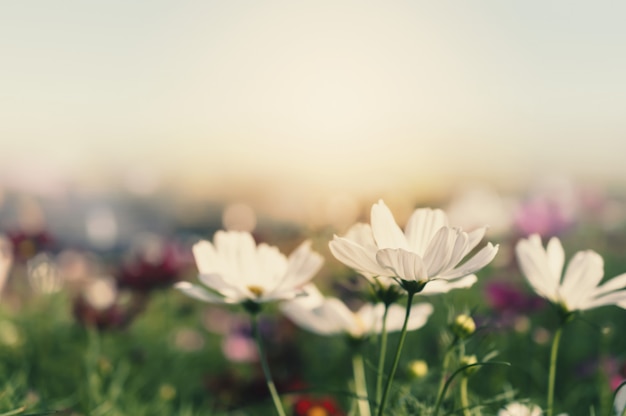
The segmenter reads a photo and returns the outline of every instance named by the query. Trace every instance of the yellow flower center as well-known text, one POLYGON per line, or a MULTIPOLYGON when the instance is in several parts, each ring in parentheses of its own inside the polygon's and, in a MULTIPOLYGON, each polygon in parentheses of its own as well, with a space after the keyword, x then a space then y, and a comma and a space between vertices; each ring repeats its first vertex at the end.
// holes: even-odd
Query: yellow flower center
POLYGON ((27 258, 32 257, 36 252, 36 247, 33 241, 29 240, 25 240, 19 243, 17 251, 19 252, 22 257, 27 258))
POLYGON ((329 416, 329 414, 326 409, 318 405, 316 405, 312 407, 307 411, 307 416, 329 416))
POLYGON ((255 285, 251 285, 247 287, 249 291, 253 293, 257 298, 261 297, 264 292, 264 289, 261 287, 255 285))

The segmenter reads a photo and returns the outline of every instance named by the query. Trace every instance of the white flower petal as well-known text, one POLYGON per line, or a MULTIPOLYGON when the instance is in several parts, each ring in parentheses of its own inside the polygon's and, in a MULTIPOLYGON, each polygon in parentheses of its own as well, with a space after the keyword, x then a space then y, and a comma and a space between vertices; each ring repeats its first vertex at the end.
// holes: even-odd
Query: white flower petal
POLYGON ((499 248, 498 244, 495 246, 491 243, 489 243, 472 257, 460 266, 453 269, 441 275, 441 278, 449 280, 457 279, 464 276, 474 273, 484 267, 491 262, 497 253, 499 248))
MULTIPOLYGON (((407 324, 407 330, 412 331, 420 328, 425 325, 429 317, 433 311, 432 305, 425 303, 419 303, 412 305, 408 323, 407 324)), ((394 304, 389 307, 387 322, 387 328, 388 332, 400 331, 403 325, 406 311, 406 307, 394 304)), ((382 331, 382 318, 380 328, 377 328, 377 332, 382 331)))
POLYGON ((371 223, 373 235, 379 249, 388 248, 399 248, 408 249, 407 239, 393 217, 392 213, 381 199, 378 203, 373 205, 371 211, 371 223))
POLYGON ((219 231, 215 233, 214 241, 214 245, 219 256, 223 261, 225 267, 224 274, 235 276, 242 286, 253 285, 261 285, 258 274, 256 250, 256 245, 251 234, 247 232, 241 232, 231 231, 227 232, 219 231))
POLYGON ((189 296, 200 300, 205 302, 214 303, 234 303, 233 299, 223 298, 214 294, 209 292, 201 287, 192 284, 188 282, 177 282, 174 287, 189 296))
POLYGON ((593 297, 597 297, 611 292, 617 290, 626 289, 626 272, 613 278, 609 280, 605 283, 597 288, 593 293, 593 297))
POLYGON ((503 409, 499 410, 498 416, 541 416, 542 412, 541 408, 533 404, 526 405, 518 402, 514 402, 509 404, 503 409))
POLYGON ((310 309, 319 306, 324 302, 325 298, 323 294, 319 290, 315 284, 309 283, 303 287, 303 295, 296 299, 299 304, 310 309))
POLYGON ((409 219, 406 226, 406 236, 410 249, 420 255, 423 256, 436 233, 439 229, 448 225, 448 220, 446 214, 440 209, 421 208, 415 210, 409 219))
MULTIPOLYGON (((256 274, 257 278, 251 285, 261 287, 265 290, 272 290, 278 286, 285 277, 288 266, 288 259, 279 251, 277 247, 272 246, 262 243, 256 248, 256 256, 257 270, 256 274)), ((249 285, 250 285, 250 281, 245 281, 249 285)))
POLYGON ((432 305, 427 303, 417 303, 412 305, 411 314, 408 321, 407 326, 407 330, 412 331, 420 328, 424 326, 428 320, 434 309, 432 305))
POLYGON ((351 227, 346 233, 344 237, 363 247, 365 249, 371 251, 377 251, 378 249, 376 242, 373 235, 372 229, 370 225, 365 223, 357 223, 351 227))
POLYGON ((382 321, 384 313, 384 305, 381 303, 376 304, 366 303, 355 313, 355 328, 353 328, 352 334, 354 335, 360 331, 362 336, 363 335, 373 332, 381 332, 376 328, 382 327, 382 321))
POLYGON ((550 269, 553 276, 561 276, 563 272, 563 268, 565 259, 564 251, 561 243, 559 239, 555 237, 552 237, 546 247, 546 253, 550 269))
POLYGON ((198 278, 202 284, 211 289, 220 293, 225 297, 230 298, 245 297, 248 292, 244 288, 237 285, 233 285, 228 281, 224 280, 222 276, 218 274, 214 273, 209 273, 205 274, 201 273, 198 278))
POLYGON ((280 307, 282 313, 295 324, 308 331, 321 335, 331 335, 338 332, 337 328, 326 321, 325 316, 322 316, 319 311, 320 305, 315 308, 309 308, 299 303, 298 299, 290 301, 283 302, 280 307))
POLYGON ((423 261, 426 268, 428 277, 431 278, 438 276, 443 271, 445 266, 449 264, 450 260, 459 230, 446 227, 443 227, 438 230, 429 245, 424 255, 423 261))
POLYGON ((559 292, 561 300, 565 302, 569 310, 576 310, 592 293, 594 288, 599 284, 602 279, 604 274, 602 257, 592 251, 589 250, 576 253, 569 263, 564 275, 562 283, 559 292))
POLYGON ((217 254, 215 249, 212 244, 208 241, 203 240, 193 245, 192 250, 197 267, 201 274, 209 274, 223 271, 221 265, 221 260, 217 254))
POLYGON ((455 267, 463 258, 468 252, 467 248, 468 244, 470 238, 468 234, 463 232, 458 232, 456 235, 456 240, 453 245, 450 258, 448 264, 444 266, 443 270, 447 271, 455 267))
POLYGON ((451 290, 463 288, 468 288, 474 285, 477 281, 477 275, 471 274, 461 278, 451 281, 440 279, 429 281, 420 293, 422 295, 433 295, 446 293, 451 290))
POLYGON ((321 255, 311 250, 311 242, 307 240, 300 245, 289 257, 284 279, 278 287, 283 287, 286 285, 293 287, 297 287, 301 286, 313 278, 313 277, 319 270, 323 264, 324 259, 321 255))
POLYGON ((336 259, 367 277, 371 278, 376 276, 387 275, 390 273, 380 266, 376 260, 376 251, 370 251, 354 242, 345 238, 334 236, 334 238, 329 244, 330 251, 336 259))
POLYGON ((615 416, 621 416, 626 408, 626 382, 622 382, 619 386, 615 392, 613 407, 615 411, 615 416))
POLYGON ((364 336, 368 330, 369 332, 369 327, 362 326, 358 321, 355 314, 339 299, 330 297, 326 299, 320 310, 321 315, 324 316, 326 321, 330 323, 331 322, 338 328, 357 337, 364 336))
POLYGON ((580 300, 577 305, 576 309, 581 310, 586 310, 591 309, 602 306, 615 305, 619 306, 624 308, 621 304, 626 301, 626 290, 619 290, 621 291, 616 291, 600 296, 596 298, 584 298, 580 300))
POLYGON ((463 256, 467 255, 472 250, 478 245, 483 238, 486 232, 487 227, 482 227, 472 231, 468 233, 468 241, 467 245, 466 250, 463 256))
POLYGON ((516 246, 516 252, 518 263, 524 275, 529 283, 539 295, 554 302, 558 302, 558 290, 560 279, 560 275, 553 275, 547 259, 547 255, 542 246, 538 235, 534 235, 527 239, 523 239, 518 242, 516 246))
POLYGON ((428 279, 425 267, 420 256, 414 253, 401 249, 384 249, 377 252, 376 259, 380 265, 387 268, 393 272, 393 274, 401 279, 409 281, 423 281, 428 279))

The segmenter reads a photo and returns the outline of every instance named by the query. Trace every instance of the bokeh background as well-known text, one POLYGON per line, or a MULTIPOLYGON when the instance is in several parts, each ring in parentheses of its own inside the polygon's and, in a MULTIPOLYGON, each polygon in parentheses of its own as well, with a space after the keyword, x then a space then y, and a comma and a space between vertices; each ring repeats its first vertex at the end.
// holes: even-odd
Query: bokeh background
MULTIPOLYGON (((0 413, 23 407, 44 411, 63 409, 67 415, 153 415, 260 414, 271 411, 245 315, 239 310, 204 306, 171 289, 173 281, 197 279, 190 244, 222 228, 252 231, 257 240, 275 244, 288 253, 306 237, 327 260, 316 281, 322 289, 358 307, 365 282, 331 257, 326 243, 358 220, 368 221, 370 205, 382 197, 401 225, 417 205, 445 208, 453 224, 469 229, 489 223, 487 240, 500 244, 500 253, 472 290, 432 300, 438 310, 403 358, 399 378, 414 402, 435 386, 443 349, 441 336, 452 313, 471 310, 486 329, 474 346, 480 356, 493 347, 514 369, 489 369, 471 392, 492 399, 493 412, 516 396, 543 403, 550 339, 558 323, 554 311, 529 291, 514 261, 513 246, 530 233, 561 237, 569 257, 579 249, 593 248, 604 257, 608 278, 625 272, 626 222, 626 31, 624 2, 549 1, 325 1, 305 2, 117 0, 84 2, 32 0, 0 3, 0 338, 0 413), (405 364, 412 359, 425 359, 433 370, 422 384, 409 383, 405 364)), ((557 404, 571 415, 587 415, 592 406, 607 415, 613 391, 626 376, 626 338, 620 336, 624 310, 613 308, 589 316, 564 333, 564 345, 574 346, 560 357, 557 404)), ((266 332, 281 391, 331 393, 346 386, 348 352, 342 339, 329 340, 299 331, 284 318, 268 314, 266 332)), ((351 404, 346 394, 334 397, 344 409, 351 404)), ((299 396, 284 394, 294 406, 299 396)))
POLYGON ((199 201, 241 201, 273 216, 307 220, 324 205, 342 205, 347 199, 368 205, 380 197, 413 205, 449 195, 455 189, 476 181, 507 190, 535 183, 541 177, 558 175, 593 185, 623 186, 626 164, 622 163, 626 125, 622 112, 626 105, 626 26, 622 23, 626 7, 621 1, 596 4, 582 1, 470 2, 312 2, 116 1, 83 3, 34 1, 8 2, 0 6, 1 93, 0 98, 0 189, 61 198, 76 193, 94 195, 123 192, 144 197, 164 197, 182 205, 199 201))

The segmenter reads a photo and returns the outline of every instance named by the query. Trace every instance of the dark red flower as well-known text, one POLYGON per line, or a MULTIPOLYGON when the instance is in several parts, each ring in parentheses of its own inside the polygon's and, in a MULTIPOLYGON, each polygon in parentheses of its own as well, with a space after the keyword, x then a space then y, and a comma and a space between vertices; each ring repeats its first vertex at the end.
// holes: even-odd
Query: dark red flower
POLYGON ((119 329, 123 328, 130 324, 135 317, 146 308, 147 297, 139 293, 119 293, 112 280, 102 279, 96 279, 84 288, 82 293, 74 300, 73 309, 73 313, 76 320, 83 325, 90 327, 94 327, 100 330, 119 329))
POLYGON ((520 314, 524 314, 528 312, 534 311, 542 307, 545 303, 542 299, 534 295, 528 294, 515 285, 503 282, 490 282, 486 288, 486 293, 490 306, 497 311, 503 313, 520 314))
POLYGON ((179 247, 174 243, 162 241, 157 237, 153 237, 143 241, 131 251, 130 255, 122 265, 118 273, 118 282, 120 286, 139 291, 148 291, 162 287, 170 286, 178 280, 181 273, 188 263, 184 258, 179 247))
POLYGON ((25 262, 33 257, 40 252, 51 250, 54 244, 54 241, 48 232, 44 230, 34 231, 13 230, 6 233, 6 235, 11 242, 13 247, 14 257, 15 261, 20 262, 25 262))
POLYGON ((101 310, 93 307, 84 298, 77 298, 74 303, 73 310, 74 317, 82 324, 89 327, 94 327, 101 330, 113 329, 125 327, 130 320, 130 316, 118 305, 113 305, 107 308, 101 310))
POLYGON ((294 416, 341 416, 345 414, 339 407, 335 400, 329 397, 312 398, 308 396, 304 396, 295 401, 293 408, 294 416))

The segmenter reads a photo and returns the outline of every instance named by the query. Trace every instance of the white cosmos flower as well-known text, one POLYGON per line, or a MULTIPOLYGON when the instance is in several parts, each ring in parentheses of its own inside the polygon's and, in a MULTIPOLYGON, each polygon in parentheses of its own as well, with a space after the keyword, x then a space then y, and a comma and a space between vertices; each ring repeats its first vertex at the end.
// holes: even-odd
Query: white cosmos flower
POLYGON ((473 273, 487 265, 496 255, 498 247, 489 243, 463 264, 459 264, 478 244, 483 238, 486 226, 467 233, 458 228, 449 228, 447 216, 442 210, 424 208, 415 210, 409 219, 404 232, 400 229, 387 206, 381 200, 371 208, 371 225, 360 223, 352 227, 344 237, 335 236, 329 244, 330 250, 337 259, 372 281, 376 279, 384 285, 390 284, 393 279, 400 279, 406 282, 428 283, 422 290, 421 294, 443 293, 455 288, 468 287, 474 284, 477 279, 473 273))
POLYGON ((509 403, 504 409, 499 410, 498 416, 542 416, 542 410, 537 406, 533 404, 528 404, 528 405, 517 402, 509 403))
POLYGON ((622 382, 615 392, 613 406, 616 416, 622 416, 626 410, 626 382, 622 382))
POLYGON ((219 231, 215 234, 213 243, 206 241, 200 241, 193 246, 193 253, 199 272, 199 280, 204 286, 194 285, 188 282, 180 282, 175 287, 188 295, 207 302, 226 303, 242 303, 249 301, 260 303, 271 301, 290 299, 302 294, 302 288, 320 268, 323 262, 322 256, 312 251, 310 241, 305 241, 288 258, 275 247, 262 243, 257 246, 250 233, 234 231, 219 231))
MULTIPOLYGON (((310 284, 305 287, 306 296, 281 303, 281 309, 284 314, 297 325, 308 331, 322 335, 347 334, 355 338, 363 338, 373 333, 377 334, 382 331, 382 323, 385 306, 381 303, 375 305, 371 304, 365 304, 356 312, 352 312, 339 298, 329 297, 324 297, 314 285, 310 284)), ((412 305, 412 311, 407 324, 407 330, 415 330, 422 327, 426 322, 433 310, 432 305, 425 303, 412 305)), ((388 309, 386 329, 389 332, 401 331, 405 315, 405 307, 393 304, 388 309)))
POLYGON ((562 307, 567 312, 590 309, 606 305, 616 305, 626 309, 626 274, 621 274, 599 286, 604 274, 602 257, 594 251, 589 250, 577 252, 570 261, 563 275, 563 270, 565 258, 564 250, 558 238, 552 237, 544 250, 539 234, 534 234, 527 239, 523 239, 518 242, 516 248, 517 259, 521 269, 527 280, 537 294, 562 307))

